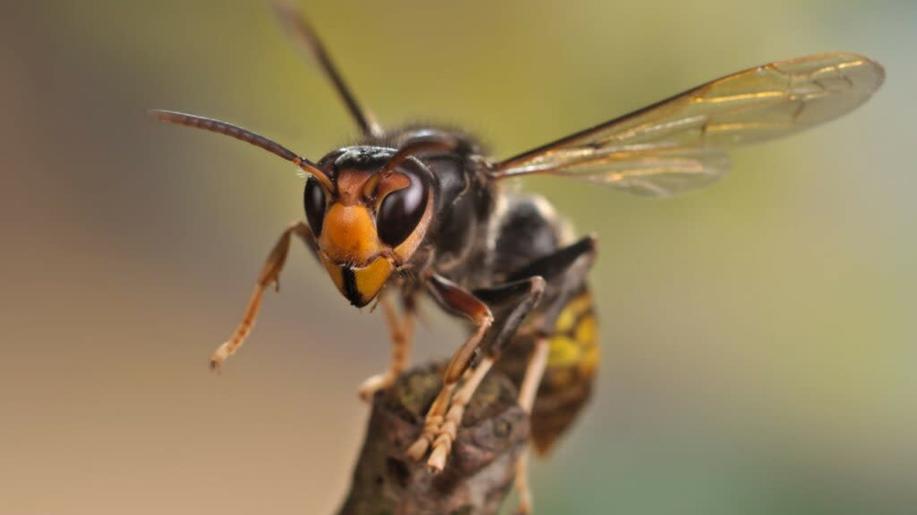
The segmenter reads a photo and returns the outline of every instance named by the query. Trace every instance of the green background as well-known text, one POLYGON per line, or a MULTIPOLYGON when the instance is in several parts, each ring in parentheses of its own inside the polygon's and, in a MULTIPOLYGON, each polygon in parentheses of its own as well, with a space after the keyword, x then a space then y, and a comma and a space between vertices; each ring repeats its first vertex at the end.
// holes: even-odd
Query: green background
MULTIPOLYGON (((706 190, 670 200, 648 200, 559 179, 527 179, 521 187, 546 194, 582 233, 598 233, 601 254, 592 276, 601 322, 602 357, 598 391, 583 418, 550 459, 533 464, 538 513, 705 514, 901 514, 917 512, 917 377, 915 192, 917 3, 910 1, 643 1, 363 2, 302 1, 360 98, 387 124, 428 120, 458 124, 480 135, 498 157, 510 155, 733 71, 775 60, 829 50, 861 51, 887 66, 887 82, 871 102, 837 122, 792 138, 734 152, 734 173, 706 190)), ((356 131, 326 81, 291 50, 263 2, 4 2, 0 8, 0 328, 0 514, 329 513, 341 500, 365 424, 366 408, 356 400, 356 385, 386 364, 388 349, 381 317, 350 308, 305 251, 293 250, 280 295, 270 295, 250 343, 217 378, 206 371, 206 358, 235 325, 264 256, 287 222, 302 217, 302 182, 286 163, 241 143, 155 124, 143 115, 147 107, 173 108, 224 118, 264 133, 314 159, 352 138, 356 131)), ((446 356, 462 339, 459 325, 427 305, 416 358, 446 356)))

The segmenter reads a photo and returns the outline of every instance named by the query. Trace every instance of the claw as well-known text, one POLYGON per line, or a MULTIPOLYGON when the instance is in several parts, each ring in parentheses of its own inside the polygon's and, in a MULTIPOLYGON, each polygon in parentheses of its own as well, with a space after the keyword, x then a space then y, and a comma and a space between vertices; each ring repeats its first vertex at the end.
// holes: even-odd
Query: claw
POLYGON ((218 374, 220 373, 223 362, 227 359, 228 355, 227 347, 227 343, 223 343, 211 356, 209 362, 210 369, 214 372, 218 374))
POLYGON ((448 455, 449 450, 451 446, 440 446, 438 445, 433 448, 430 457, 427 461, 427 465, 430 471, 435 474, 440 472, 444 469, 448 455))

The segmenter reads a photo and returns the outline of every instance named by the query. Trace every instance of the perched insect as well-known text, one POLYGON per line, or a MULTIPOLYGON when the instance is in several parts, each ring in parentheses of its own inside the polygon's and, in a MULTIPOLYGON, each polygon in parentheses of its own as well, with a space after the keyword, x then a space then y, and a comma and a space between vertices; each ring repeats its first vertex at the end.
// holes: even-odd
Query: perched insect
MULTIPOLYGON (((444 468, 466 405, 484 376, 495 365, 519 382, 519 403, 531 416, 534 447, 545 452, 574 419, 589 396, 598 358, 596 323, 585 276, 595 260, 596 244, 592 236, 577 240, 543 197, 503 192, 499 184, 508 178, 537 174, 582 178, 640 195, 665 196, 708 184, 728 170, 727 149, 738 145, 763 141, 802 130, 845 114, 865 102, 884 80, 883 68, 866 57, 848 53, 827 53, 767 64, 723 77, 645 108, 504 160, 489 159, 470 135, 454 130, 420 125, 384 131, 358 103, 309 24, 292 8, 278 7, 282 23, 331 80, 363 134, 359 143, 333 151, 314 163, 271 140, 226 122, 170 111, 152 111, 157 119, 228 135, 257 146, 294 163, 308 175, 304 195, 306 221, 289 225, 269 254, 238 329, 212 354, 211 365, 217 368, 242 345, 252 328, 264 290, 277 281, 293 235, 301 239, 320 261, 343 296, 357 308, 379 299, 392 333, 393 353, 388 371, 368 379, 359 390, 364 398, 392 384, 407 364, 417 297, 426 294, 447 311, 471 322, 470 336, 458 347, 443 372, 443 387, 429 409, 421 435, 405 452, 415 460, 425 459, 434 472, 444 468)), ((524 510, 529 506, 524 454, 516 478, 524 510)))

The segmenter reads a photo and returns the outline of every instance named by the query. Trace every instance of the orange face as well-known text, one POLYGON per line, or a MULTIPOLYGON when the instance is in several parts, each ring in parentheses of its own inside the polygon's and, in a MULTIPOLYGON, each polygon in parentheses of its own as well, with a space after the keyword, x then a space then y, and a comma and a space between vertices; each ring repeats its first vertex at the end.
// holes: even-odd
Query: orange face
POLYGON ((432 212, 432 198, 421 163, 411 160, 392 170, 383 169, 384 161, 376 163, 374 158, 391 157, 382 153, 367 156, 365 150, 359 148, 350 154, 345 152, 331 164, 332 188, 312 178, 307 182, 304 199, 307 218, 318 243, 320 259, 340 292, 356 307, 365 306, 377 296, 393 273, 408 262, 423 240, 432 212))

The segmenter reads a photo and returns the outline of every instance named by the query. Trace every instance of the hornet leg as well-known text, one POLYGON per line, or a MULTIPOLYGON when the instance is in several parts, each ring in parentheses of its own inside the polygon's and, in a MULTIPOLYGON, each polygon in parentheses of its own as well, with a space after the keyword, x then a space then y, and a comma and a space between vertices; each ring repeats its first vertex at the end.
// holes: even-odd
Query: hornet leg
POLYGON ((289 250, 291 235, 296 234, 313 252, 315 247, 313 236, 307 225, 303 222, 297 222, 288 227, 282 234, 268 256, 259 275, 241 321, 229 339, 217 348, 211 356, 210 365, 212 369, 219 370, 223 362, 240 348, 251 331, 258 313, 264 291, 273 283, 279 291, 279 274, 285 263, 289 250))
POLYGON ((473 294, 438 276, 432 276, 429 282, 434 297, 447 309, 470 318, 477 327, 471 336, 455 353, 446 368, 443 378, 443 386, 428 412, 422 433, 406 453, 415 460, 421 460, 431 448, 428 466, 435 472, 441 471, 444 467, 466 407, 478 386, 492 366, 501 343, 514 333, 525 317, 537 303, 544 289, 544 280, 539 277, 533 277, 482 290, 477 290, 473 294), (464 376, 465 381, 456 393, 457 384, 464 376), (489 354, 483 356, 485 348, 489 354))
MULTIPOLYGON (((538 336, 520 388, 518 401, 527 416, 531 414, 536 394, 546 367, 549 350, 549 346, 547 338, 543 336, 538 336)), ((532 496, 528 481, 528 449, 522 451, 517 461, 514 486, 518 494, 519 498, 516 514, 531 514, 532 496)))
POLYGON ((404 314, 399 316, 389 296, 384 296, 381 300, 381 304, 390 332, 392 343, 392 354, 389 368, 385 373, 374 375, 365 380, 359 388, 358 393, 361 399, 368 402, 376 391, 390 387, 397 379, 408 364, 412 342, 414 323, 414 300, 406 298, 404 302, 404 314))
MULTIPOLYGON (((518 401, 525 413, 531 414, 540 383, 547 365, 550 348, 548 335, 559 313, 583 284, 586 274, 594 261, 596 240, 590 236, 554 253, 534 261, 511 276, 516 277, 523 274, 537 274, 545 277, 548 282, 547 305, 543 308, 543 313, 535 322, 535 343, 520 388, 518 401)), ((520 497, 516 514, 529 514, 532 510, 532 496, 528 481, 528 451, 524 451, 516 463, 516 474, 514 487, 520 497)))

